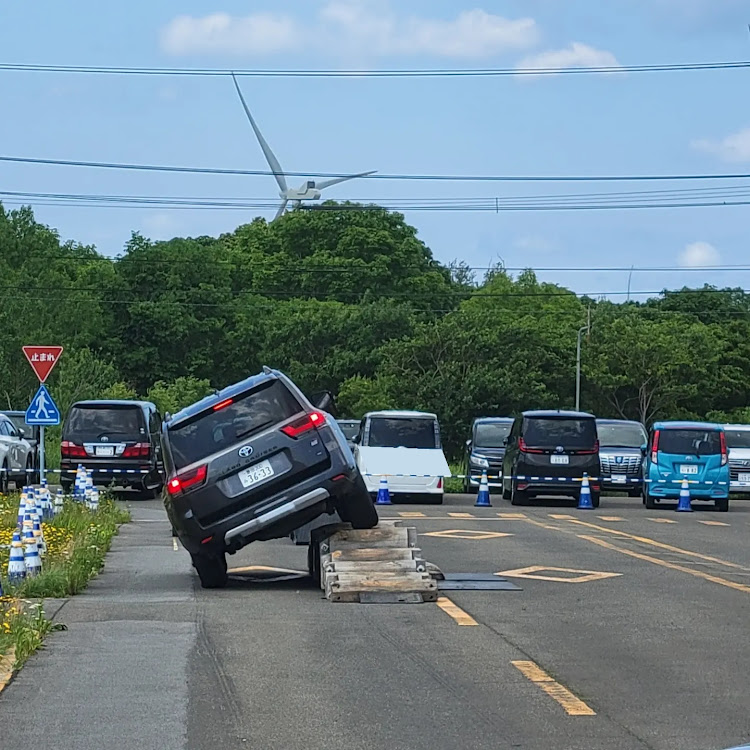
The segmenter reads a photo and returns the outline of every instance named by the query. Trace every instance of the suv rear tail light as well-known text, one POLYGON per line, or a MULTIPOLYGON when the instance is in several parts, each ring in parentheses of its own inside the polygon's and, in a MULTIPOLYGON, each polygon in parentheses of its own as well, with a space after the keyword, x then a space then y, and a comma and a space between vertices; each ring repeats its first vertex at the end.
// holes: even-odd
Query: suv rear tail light
POLYGON ((296 438, 312 429, 322 426, 325 422, 325 417, 322 412, 314 411, 304 417, 281 428, 281 431, 289 437, 296 438))
POLYGON ((725 433, 721 431, 720 436, 720 442, 721 462, 721 466, 727 465, 728 461, 728 454, 725 433))
POLYGON ((125 458, 140 458, 142 457, 147 458, 150 454, 150 445, 147 443, 137 443, 131 446, 127 446, 124 450, 122 456, 125 458))
POLYGON ((206 480, 207 472, 207 466, 203 465, 199 467, 178 475, 170 480, 167 485, 167 489, 170 495, 177 495, 187 490, 203 484, 206 480))
POLYGON ((599 453, 599 440, 597 439, 594 444, 593 449, 585 449, 573 451, 574 454, 581 455, 591 455, 599 453))
POLYGON ((654 433, 653 437, 651 455, 651 459, 652 463, 657 463, 658 459, 658 447, 660 432, 658 429, 654 433))
POLYGON ((83 445, 78 445, 70 441, 61 441, 61 458, 80 458, 88 456, 83 445))
POLYGON ((527 453, 542 454, 544 451, 541 449, 530 448, 526 445, 525 440, 521 437, 519 440, 519 450, 523 453, 527 453))

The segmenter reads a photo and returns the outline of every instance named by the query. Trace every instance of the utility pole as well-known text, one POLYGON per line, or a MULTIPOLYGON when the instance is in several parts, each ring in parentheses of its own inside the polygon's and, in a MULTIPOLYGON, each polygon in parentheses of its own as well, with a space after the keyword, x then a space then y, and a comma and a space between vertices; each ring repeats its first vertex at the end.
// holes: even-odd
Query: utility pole
POLYGON ((591 325, 590 316, 591 310, 589 306, 588 313, 587 324, 579 329, 577 336, 576 367, 576 378, 575 401, 575 410, 580 412, 581 369, 581 353, 582 337, 584 333, 589 334, 591 325))

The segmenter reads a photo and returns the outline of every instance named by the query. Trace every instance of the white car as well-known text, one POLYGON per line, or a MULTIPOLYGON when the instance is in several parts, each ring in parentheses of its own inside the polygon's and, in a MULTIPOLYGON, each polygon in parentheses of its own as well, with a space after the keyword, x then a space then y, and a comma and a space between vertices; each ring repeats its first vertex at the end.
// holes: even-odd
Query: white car
POLYGON ((441 447, 439 422, 435 414, 413 411, 379 411, 366 414, 361 423, 360 431, 355 440, 355 459, 368 489, 373 496, 377 494, 382 476, 386 476, 392 499, 409 499, 415 496, 439 504, 443 502, 444 478, 451 475, 450 468, 441 447))
POLYGON ((31 482, 31 474, 34 468, 34 451, 31 444, 25 439, 23 430, 20 430, 8 416, 0 413, 0 466, 3 470, 0 474, 0 492, 7 493, 9 480, 15 481, 17 489, 31 482))
POLYGON ((750 492, 750 425, 734 424, 726 424, 724 427, 727 446, 730 471, 730 492, 741 492, 746 493, 750 492))

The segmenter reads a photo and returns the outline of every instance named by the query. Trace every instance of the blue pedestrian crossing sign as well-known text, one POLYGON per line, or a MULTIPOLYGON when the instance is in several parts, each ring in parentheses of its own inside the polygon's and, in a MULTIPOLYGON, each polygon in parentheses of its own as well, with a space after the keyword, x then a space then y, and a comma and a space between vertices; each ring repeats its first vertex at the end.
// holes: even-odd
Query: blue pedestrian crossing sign
POLYGON ((40 426, 57 425, 61 422, 59 409, 52 399, 46 387, 42 384, 30 404, 25 415, 25 421, 28 426, 40 426))

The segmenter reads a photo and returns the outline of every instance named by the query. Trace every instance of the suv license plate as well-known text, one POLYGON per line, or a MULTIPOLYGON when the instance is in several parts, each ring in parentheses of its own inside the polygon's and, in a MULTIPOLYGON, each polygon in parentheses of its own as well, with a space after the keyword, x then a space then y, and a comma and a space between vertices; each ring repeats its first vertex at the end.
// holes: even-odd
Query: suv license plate
POLYGON ((114 446, 97 446, 95 449, 95 455, 98 457, 110 457, 114 456, 114 446))
POLYGON ((551 464, 556 465, 569 465, 569 457, 566 455, 552 455, 550 459, 551 464))
POLYGON ((612 483, 619 484, 625 484, 626 482, 627 477, 624 475, 612 475, 611 478, 612 483))
POLYGON ((681 465, 680 468, 680 473, 693 475, 698 474, 698 466, 694 465, 681 465))
POLYGON ((270 461, 266 460, 246 469, 240 472, 238 476, 244 488, 248 488, 257 484, 274 475, 274 471, 270 461))
POLYGON ((738 476, 738 481, 744 483, 750 483, 750 473, 739 473, 738 476))

